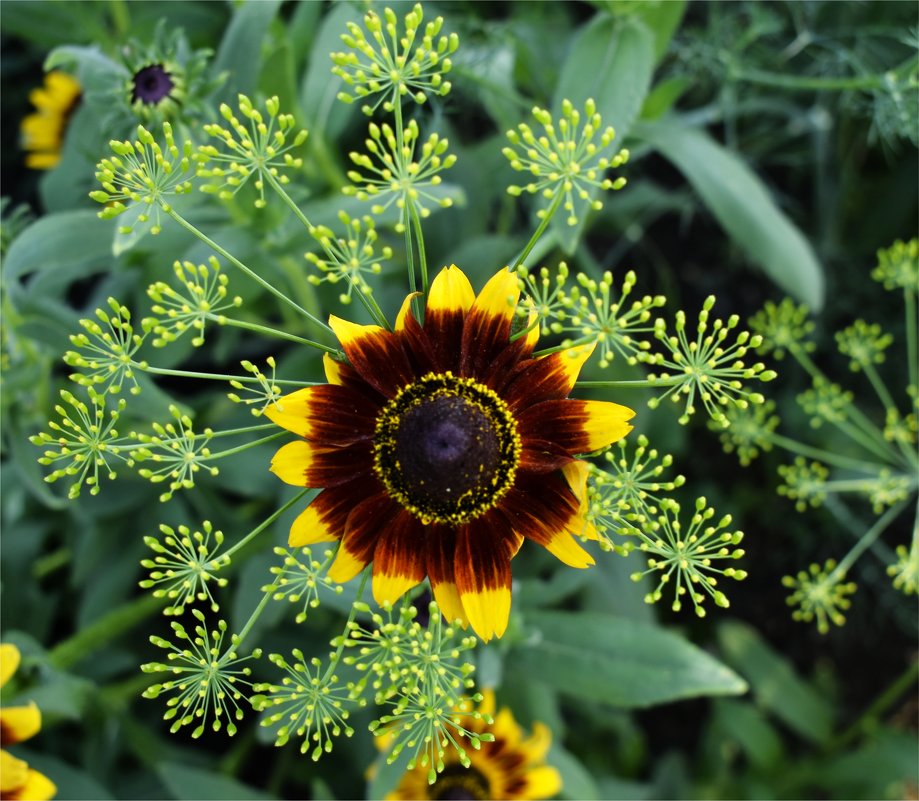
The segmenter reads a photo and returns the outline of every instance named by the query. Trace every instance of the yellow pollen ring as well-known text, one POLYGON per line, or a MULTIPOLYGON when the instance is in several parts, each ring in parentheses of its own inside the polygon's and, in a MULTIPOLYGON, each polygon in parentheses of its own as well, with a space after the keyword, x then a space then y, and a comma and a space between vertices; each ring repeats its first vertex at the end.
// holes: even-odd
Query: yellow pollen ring
POLYGON ((374 439, 374 469, 390 496, 425 524, 461 525, 494 508, 514 483, 522 447, 517 424, 507 404, 493 390, 471 378, 462 378, 447 372, 428 374, 401 389, 384 407, 377 418, 374 439), (406 423, 409 418, 424 418, 425 407, 430 410, 430 416, 437 416, 437 406, 447 400, 460 400, 470 427, 459 434, 483 448, 478 462, 473 461, 474 474, 451 471, 438 464, 433 465, 428 476, 419 479, 420 445, 412 444, 406 452, 406 438, 415 422, 406 423), (458 486, 438 486, 453 479, 458 486), (414 465, 404 464, 414 460, 414 465))

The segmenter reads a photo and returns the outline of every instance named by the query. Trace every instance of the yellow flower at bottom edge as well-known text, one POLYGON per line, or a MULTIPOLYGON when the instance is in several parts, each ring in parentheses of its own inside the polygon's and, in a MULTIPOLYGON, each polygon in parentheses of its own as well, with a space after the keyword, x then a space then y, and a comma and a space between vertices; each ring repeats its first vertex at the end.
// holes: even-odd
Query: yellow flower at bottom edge
POLYGON ((81 86, 75 78, 61 71, 53 71, 46 74, 43 87, 34 89, 30 92, 30 101, 37 111, 26 116, 21 123, 22 146, 28 153, 26 157, 26 166, 32 169, 49 169, 57 165, 61 157, 61 151, 68 122, 81 97, 81 86))
MULTIPOLYGON (((545 756, 551 743, 551 731, 543 724, 535 722, 532 735, 525 737, 509 708, 502 708, 489 726, 483 718, 464 720, 464 726, 474 733, 490 732, 496 738, 491 742, 482 742, 479 751, 471 748, 465 750, 471 762, 468 768, 464 768, 455 749, 449 749, 444 757, 445 767, 432 785, 428 783, 429 767, 418 765, 404 775, 396 789, 385 797, 389 800, 437 799, 546 799, 557 794, 562 786, 561 776, 555 768, 545 765, 545 756)), ((495 705, 494 694, 486 689, 479 711, 485 715, 494 715, 495 705)))
MULTIPOLYGON (((45 801, 54 797, 57 787, 44 775, 30 768, 26 762, 15 757, 5 750, 0 750, 0 800, 21 799, 25 801, 45 801)), ((0 744, 5 748, 34 736, 41 729, 41 714, 35 703, 27 705, 0 709, 0 744)), ((4 686, 20 664, 20 652, 13 644, 1 644, 0 649, 0 687, 4 686)))

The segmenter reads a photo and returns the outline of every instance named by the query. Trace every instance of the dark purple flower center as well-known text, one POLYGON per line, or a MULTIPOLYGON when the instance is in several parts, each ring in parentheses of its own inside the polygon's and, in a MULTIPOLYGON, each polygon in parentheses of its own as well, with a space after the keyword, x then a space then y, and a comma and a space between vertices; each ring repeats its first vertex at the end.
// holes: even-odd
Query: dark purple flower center
POLYGON ((435 522, 458 525, 476 517, 494 506, 512 484, 520 452, 520 442, 515 423, 506 405, 494 392, 471 379, 455 377, 448 373, 440 375, 431 374, 406 387, 384 408, 378 421, 375 439, 375 469, 391 496, 426 523, 435 522))
POLYGON ((139 101, 147 105, 155 105, 168 96, 175 85, 172 78, 162 64, 155 64, 143 68, 136 73, 133 79, 132 102, 139 101))
POLYGON ((454 800, 478 800, 491 798, 489 782, 479 771, 472 767, 464 768, 460 763, 453 763, 447 765, 430 789, 430 798, 441 801, 454 800))

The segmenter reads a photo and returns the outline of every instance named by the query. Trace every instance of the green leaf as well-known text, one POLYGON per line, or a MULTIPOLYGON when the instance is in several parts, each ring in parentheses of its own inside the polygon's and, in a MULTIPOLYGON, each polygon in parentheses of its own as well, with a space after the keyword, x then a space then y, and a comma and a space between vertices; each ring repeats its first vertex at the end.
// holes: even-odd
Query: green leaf
POLYGON ((798 675, 790 663, 771 648, 752 627, 737 621, 727 621, 718 627, 718 640, 726 660, 749 681, 753 697, 760 706, 768 710, 806 739, 820 743, 826 742, 833 730, 833 708, 813 687, 798 675))
POLYGON ((239 4, 221 42, 213 64, 214 75, 226 71, 231 76, 219 93, 220 99, 231 104, 235 103, 237 93, 252 95, 256 88, 262 62, 262 48, 269 26, 276 16, 281 0, 252 0, 239 4))
POLYGON ((654 48, 655 60, 659 62, 666 52, 672 38, 684 16, 687 3, 683 0, 651 0, 641 3, 634 11, 634 15, 642 21, 654 35, 654 48))
POLYGON ((113 60, 103 53, 98 46, 83 46, 65 45, 54 49, 45 59, 44 68, 46 72, 63 67, 74 74, 86 94, 98 100, 105 94, 110 104, 113 90, 117 91, 123 82, 128 80, 130 74, 124 65, 113 60))
POLYGON ((160 779, 171 792, 176 799, 198 799, 202 801, 222 801, 260 799, 272 799, 276 797, 260 789, 241 783, 230 777, 212 771, 194 767, 175 762, 168 762, 156 765, 156 772, 160 779))
POLYGON ((823 271, 810 245, 801 232, 774 203, 762 182, 738 156, 717 143, 705 132, 687 125, 676 119, 669 118, 656 122, 641 122, 635 126, 635 135, 653 145, 681 171, 728 234, 778 285, 815 310, 822 306, 824 295, 823 271))
POLYGON ((57 758, 41 753, 35 753, 20 747, 16 754, 28 763, 30 767, 40 772, 53 781, 57 788, 55 798, 77 801, 107 801, 116 797, 86 771, 74 767, 57 758))
POLYGON ((641 110, 640 117, 644 120, 651 120, 659 118, 669 111, 676 102, 691 85, 691 80, 686 77, 679 76, 662 81, 652 89, 646 98, 641 110))
POLYGON ((340 37, 346 30, 347 22, 361 23, 361 16, 350 4, 336 4, 325 17, 316 36, 305 74, 301 82, 301 104, 306 117, 306 124, 311 130, 311 135, 323 141, 330 141, 343 131, 359 104, 347 105, 336 100, 337 94, 343 87, 343 80, 331 73, 332 63, 329 54, 342 50, 344 46, 340 37))
POLYGON ((526 625, 533 630, 532 636, 509 654, 506 663, 506 675, 521 675, 550 684, 562 692, 596 702, 600 701, 626 708, 641 708, 679 699, 710 695, 731 695, 746 692, 746 683, 728 668, 684 639, 659 627, 596 613, 548 612, 531 612, 526 615, 526 625))
POLYGON ((739 745, 750 764, 761 771, 768 771, 779 765, 783 755, 782 741, 777 731, 766 719, 763 713, 753 705, 747 702, 719 698, 714 707, 713 723, 709 730, 722 736, 717 740, 717 754, 722 754, 726 739, 739 745))
MULTIPOLYGON (((553 101, 553 114, 557 117, 564 99, 570 100, 576 109, 581 109, 588 98, 594 98, 604 126, 612 125, 618 134, 614 146, 621 145, 638 116, 650 87, 654 64, 654 36, 639 19, 615 18, 600 13, 574 37, 567 60, 563 66, 553 101)), ((574 252, 585 229, 588 213, 585 209, 580 215, 578 224, 572 226, 567 223, 567 214, 556 213, 550 225, 558 237, 560 245, 568 253, 574 252)), ((595 188, 590 194, 592 200, 598 195, 595 188)))
POLYGON ((600 792, 592 776, 585 766, 572 754, 554 741, 547 755, 547 763, 558 770, 562 779, 562 787, 559 794, 562 799, 579 799, 583 801, 591 801, 601 798, 600 792))

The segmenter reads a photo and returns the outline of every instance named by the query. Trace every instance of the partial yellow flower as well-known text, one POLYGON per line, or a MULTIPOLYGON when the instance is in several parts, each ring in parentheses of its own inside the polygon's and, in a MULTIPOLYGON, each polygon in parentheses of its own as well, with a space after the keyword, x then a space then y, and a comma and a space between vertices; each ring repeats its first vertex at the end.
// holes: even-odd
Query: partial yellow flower
POLYGON ((22 147, 29 153, 26 157, 26 166, 33 169, 49 169, 57 165, 61 157, 61 151, 68 122, 79 101, 82 91, 79 82, 69 74, 59 71, 53 71, 45 74, 44 87, 33 89, 30 95, 30 101, 37 111, 25 117, 21 122, 22 147))
POLYGON ((470 762, 468 769, 461 764, 459 754, 455 749, 448 750, 444 757, 445 765, 433 784, 428 783, 430 766, 418 764, 404 775, 395 790, 385 797, 392 801, 420 799, 547 799, 557 794, 562 786, 561 776, 556 769, 545 764, 545 757, 551 743, 551 733, 543 723, 535 723, 532 734, 527 738, 508 707, 495 714, 495 698, 493 692, 485 690, 479 709, 483 717, 464 719, 464 725, 476 735, 489 731, 495 738, 492 742, 482 742, 480 750, 466 749, 470 762), (495 723, 488 725, 486 716, 493 716, 495 723))
MULTIPOLYGON (((54 797, 57 787, 44 775, 30 768, 26 762, 15 757, 5 750, 0 750, 0 799, 22 799, 26 801, 45 801, 54 797)), ((0 709, 0 743, 4 748, 34 736, 41 729, 41 714, 34 702, 28 705, 0 709)), ((0 687, 4 686, 19 666, 21 655, 17 647, 9 644, 0 644, 0 687)))

